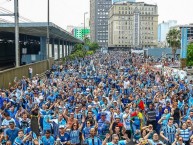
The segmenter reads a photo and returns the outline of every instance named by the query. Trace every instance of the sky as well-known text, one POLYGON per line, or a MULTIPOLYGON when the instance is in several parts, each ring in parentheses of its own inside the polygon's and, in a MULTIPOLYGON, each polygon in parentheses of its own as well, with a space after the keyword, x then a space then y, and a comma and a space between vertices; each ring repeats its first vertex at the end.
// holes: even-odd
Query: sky
MULTIPOLYGON (((50 0, 50 21, 61 27, 65 29, 67 25, 71 25, 78 26, 82 23, 84 23, 84 12, 89 12, 90 6, 90 0, 50 0)), ((193 11, 192 7, 193 3, 193 0, 136 0, 139 1, 143 1, 147 3, 153 4, 157 4, 158 5, 159 23, 163 21, 172 20, 177 20, 179 25, 180 24, 186 24, 193 23, 193 11)), ((20 15, 31 20, 35 22, 46 22, 47 20, 47 1, 49 0, 19 0, 19 11, 20 15)), ((8 10, 13 11, 13 1, 15 0, 0 0, 0 7, 2 7, 8 9, 8 10)), ((1 17, 0 18, 9 19, 11 18, 9 18, 1 17)), ((87 13, 86 18, 90 17, 87 13)))

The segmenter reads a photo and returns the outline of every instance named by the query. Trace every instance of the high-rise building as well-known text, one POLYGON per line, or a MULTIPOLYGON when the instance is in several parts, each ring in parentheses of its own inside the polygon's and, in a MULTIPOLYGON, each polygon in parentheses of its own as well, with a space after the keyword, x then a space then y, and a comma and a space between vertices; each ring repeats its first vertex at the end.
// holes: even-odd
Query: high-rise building
POLYGON ((75 27, 72 31, 74 36, 77 38, 81 39, 82 41, 84 38, 85 37, 90 37, 90 29, 89 28, 85 28, 85 29, 82 27, 75 27))
POLYGON ((166 38, 167 34, 168 33, 170 28, 177 25, 177 21, 175 20, 170 20, 166 22, 164 22, 164 21, 158 25, 158 41, 159 43, 163 43, 166 42, 166 38))
POLYGON ((136 2, 136 0, 112 0, 113 3, 120 2, 136 2))
POLYGON ((108 46, 114 48, 136 48, 153 47, 157 46, 157 38, 158 16, 158 9, 157 5, 147 4, 143 2, 120 2, 118 3, 114 3, 112 7, 111 7, 109 11, 108 32, 109 32, 108 39, 108 46))
POLYGON ((90 0, 90 19, 91 41, 94 42, 98 42, 100 47, 107 47, 108 45, 108 12, 110 8, 112 5, 112 0, 90 0))

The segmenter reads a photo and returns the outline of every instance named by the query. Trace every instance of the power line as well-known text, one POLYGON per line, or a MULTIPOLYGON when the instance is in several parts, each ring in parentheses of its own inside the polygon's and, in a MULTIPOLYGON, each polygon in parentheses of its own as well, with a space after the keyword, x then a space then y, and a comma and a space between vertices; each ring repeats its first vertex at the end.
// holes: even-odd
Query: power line
MULTIPOLYGON (((2 7, 0 7, 0 11, 3 12, 2 14, 6 14, 4 13, 8 14, 13 14, 13 12, 9 10, 2 7)), ((22 22, 33 22, 33 21, 29 19, 22 16, 19 16, 19 20, 22 22)), ((14 18, 14 16, 9 16, 12 17, 14 18)))

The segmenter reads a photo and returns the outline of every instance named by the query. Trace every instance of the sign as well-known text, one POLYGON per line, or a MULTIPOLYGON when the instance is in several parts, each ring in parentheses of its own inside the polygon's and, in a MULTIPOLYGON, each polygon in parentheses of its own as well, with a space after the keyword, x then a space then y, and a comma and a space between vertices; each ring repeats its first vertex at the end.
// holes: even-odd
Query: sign
POLYGON ((181 58, 187 58, 187 47, 188 39, 187 34, 188 28, 183 27, 182 29, 181 27, 181 58))

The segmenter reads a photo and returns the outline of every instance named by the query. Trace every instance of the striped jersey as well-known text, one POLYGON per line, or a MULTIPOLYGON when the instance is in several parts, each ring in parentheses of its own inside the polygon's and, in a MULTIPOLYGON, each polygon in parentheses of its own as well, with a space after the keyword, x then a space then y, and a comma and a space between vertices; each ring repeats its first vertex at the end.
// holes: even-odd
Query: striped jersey
POLYGON ((167 125, 162 128, 162 129, 164 136, 168 138, 170 140, 167 142, 172 143, 173 143, 175 139, 176 129, 176 128, 173 124, 171 127, 168 125, 167 125))
POLYGON ((183 141, 189 141, 190 134, 190 130, 189 129, 185 129, 184 131, 184 129, 180 129, 180 135, 183 139, 183 141))

